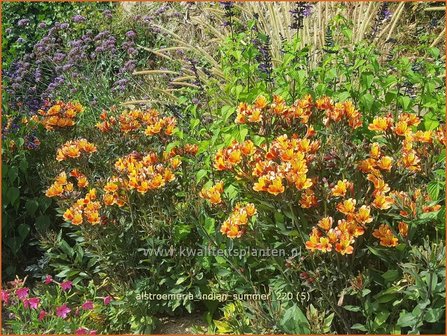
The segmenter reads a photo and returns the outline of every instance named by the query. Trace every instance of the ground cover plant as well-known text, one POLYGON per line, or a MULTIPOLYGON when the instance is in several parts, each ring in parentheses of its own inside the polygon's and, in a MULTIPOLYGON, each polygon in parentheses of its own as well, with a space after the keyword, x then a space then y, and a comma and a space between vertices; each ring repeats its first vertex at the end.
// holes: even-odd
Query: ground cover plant
POLYGON ((14 334, 121 333, 180 333, 377 334, 445 334, 445 10, 442 3, 302 3, 30 3, 3 3, 2 116, 2 332, 14 334), (187 319, 188 330, 169 321, 187 319))

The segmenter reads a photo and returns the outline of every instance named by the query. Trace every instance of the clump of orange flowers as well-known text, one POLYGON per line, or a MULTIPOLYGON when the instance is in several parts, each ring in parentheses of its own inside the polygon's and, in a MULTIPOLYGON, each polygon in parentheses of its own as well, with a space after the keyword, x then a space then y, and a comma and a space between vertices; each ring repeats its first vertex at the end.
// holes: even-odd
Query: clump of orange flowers
POLYGON ((344 215, 344 219, 338 220, 337 226, 333 228, 334 219, 330 216, 322 218, 312 229, 309 239, 306 243, 306 248, 312 251, 318 250, 325 253, 334 250, 342 255, 353 253, 353 248, 356 238, 364 234, 367 225, 373 221, 373 218, 370 214, 370 206, 363 205, 358 209, 356 209, 356 200, 349 198, 338 203, 336 207, 337 211, 344 215))
MULTIPOLYGON (((387 138, 394 138, 401 141, 402 146, 400 152, 400 158, 397 163, 401 167, 413 173, 417 172, 421 170, 421 157, 427 156, 430 150, 428 146, 437 141, 444 144, 444 133, 442 129, 436 131, 424 131, 415 129, 421 122, 419 117, 413 114, 405 113, 399 115, 396 121, 390 115, 383 117, 376 117, 367 129, 380 133, 387 138)), ((376 161, 373 157, 361 163, 361 167, 362 171, 371 171, 375 168, 391 171, 392 159, 388 157, 383 157, 380 161, 376 161)))
POLYGON ((108 132, 114 130, 116 126, 119 131, 125 134, 133 132, 142 131, 146 136, 161 135, 171 136, 174 132, 177 122, 176 118, 172 117, 161 117, 159 112, 153 108, 145 111, 137 110, 123 111, 117 118, 113 116, 109 116, 107 112, 103 112, 100 116, 101 121, 95 126, 102 132, 108 132))
POLYGON ((157 154, 153 152, 143 155, 135 152, 120 158, 115 162, 114 166, 120 177, 112 177, 112 181, 107 184, 104 189, 115 198, 115 194, 119 187, 125 190, 136 190, 139 194, 144 194, 151 190, 158 189, 164 187, 166 183, 172 182, 175 178, 174 172, 181 164, 181 159, 177 156, 169 158, 169 157, 164 160, 159 158, 157 154), (115 182, 119 180, 119 185, 115 182))
POLYGON ((207 200, 212 204, 218 204, 222 202, 221 193, 222 195, 223 189, 223 182, 219 182, 209 188, 203 188, 200 193, 200 197, 207 200))
POLYGON ((46 190, 45 195, 48 197, 58 197, 67 196, 74 191, 74 186, 73 182, 70 182, 69 179, 71 177, 75 179, 77 187, 81 189, 86 188, 89 184, 86 176, 76 169, 73 169, 67 177, 66 172, 61 172, 55 179, 52 185, 46 190))
POLYGON ((326 113, 326 117, 323 124, 328 125, 331 121, 336 122, 346 121, 354 130, 362 125, 361 114, 355 109, 353 104, 349 101, 341 103, 335 103, 328 97, 323 97, 314 101, 312 97, 308 95, 289 106, 281 96, 274 95, 270 104, 265 97, 261 95, 256 98, 252 106, 245 103, 240 103, 237 109, 237 114, 235 122, 241 124, 264 124, 272 119, 273 115, 278 118, 287 125, 297 120, 300 124, 307 124, 315 109, 326 113))
POLYGON ((373 235, 375 237, 380 240, 380 245, 387 247, 394 247, 398 245, 398 238, 394 236, 394 235, 389 225, 385 224, 381 224, 378 229, 374 230, 373 235))
POLYGON ((84 111, 83 107, 80 103, 66 102, 58 101, 52 105, 48 104, 43 108, 38 110, 37 112, 39 116, 39 121, 47 130, 51 130, 67 128, 71 127, 75 125, 77 115, 78 115, 84 111))
MULTIPOLYGON (((315 111, 318 117, 324 112, 326 116, 324 120, 325 125, 336 122, 344 122, 350 127, 354 129, 361 125, 361 114, 356 110, 351 102, 335 103, 326 96, 315 101, 308 95, 289 106, 282 97, 274 95, 271 103, 263 96, 258 96, 252 106, 242 102, 238 108, 235 122, 241 124, 252 124, 259 127, 259 133, 263 135, 269 127, 277 132, 294 128, 298 131, 303 131, 304 136, 300 136, 296 133, 276 136, 269 144, 263 143, 257 146, 250 140, 241 142, 233 141, 230 146, 218 150, 214 159, 214 168, 219 171, 229 171, 238 178, 250 182, 254 191, 278 196, 287 192, 298 193, 298 203, 301 208, 306 209, 318 206, 318 199, 314 190, 317 185, 317 180, 309 175, 309 166, 313 161, 321 145, 319 140, 312 139, 316 133, 313 126, 308 124, 315 111)), ((354 186, 341 180, 333 191, 333 196, 343 196, 354 186)), ((216 195, 215 200, 219 201, 216 195)))
POLYGON ((61 148, 57 150, 56 161, 62 161, 66 160, 70 158, 76 158, 80 157, 82 153, 89 154, 96 152, 97 150, 96 146, 92 143, 89 142, 85 139, 77 139, 79 140, 74 140, 66 142, 61 148))
POLYGON ((247 225, 248 227, 248 222, 257 212, 254 204, 250 203, 246 204, 238 203, 235 207, 227 220, 225 220, 221 227, 220 232, 228 237, 232 239, 236 238, 240 238, 246 231, 247 225))
POLYGON ((61 172, 55 179, 55 180, 51 186, 46 190, 45 195, 48 197, 56 197, 63 196, 64 193, 69 193, 73 191, 74 187, 73 183, 69 182, 67 176, 66 172, 61 172))
POLYGON ((100 215, 101 203, 95 199, 97 199, 97 194, 95 188, 89 190, 85 197, 79 199, 68 209, 64 212, 63 217, 65 221, 69 222, 74 225, 81 225, 85 221, 93 225, 100 224, 101 222, 101 217, 100 215))

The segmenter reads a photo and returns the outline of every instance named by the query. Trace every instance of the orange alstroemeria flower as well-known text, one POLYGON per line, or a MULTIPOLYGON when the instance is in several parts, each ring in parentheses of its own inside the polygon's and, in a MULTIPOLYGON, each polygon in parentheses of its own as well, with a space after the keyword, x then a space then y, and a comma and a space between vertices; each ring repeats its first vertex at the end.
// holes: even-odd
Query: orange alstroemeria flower
POLYGON ((310 180, 312 179, 307 178, 306 174, 299 174, 296 176, 295 183, 295 187, 299 190, 304 190, 310 188, 313 184, 314 183, 310 180))
POLYGON ((355 220, 359 223, 364 225, 365 224, 371 223, 373 220, 373 219, 370 215, 370 207, 364 205, 360 207, 356 215, 355 216, 355 220))
POLYGON ((319 221, 317 225, 325 231, 329 231, 332 227, 333 223, 333 218, 331 217, 324 217, 319 221))
POLYGON ((353 252, 353 247, 349 244, 351 244, 351 239, 348 234, 343 234, 340 238, 340 242, 336 244, 335 250, 342 255, 348 254, 352 254, 353 252))
POLYGON ((280 177, 275 177, 271 182, 267 189, 267 192, 276 196, 277 195, 284 192, 285 190, 285 188, 282 183, 282 178, 280 177))
POLYGON ((409 228, 408 224, 407 224, 403 222, 399 222, 398 225, 399 234, 403 237, 406 238, 408 235, 408 228, 409 228))
POLYGON ((369 130, 380 132, 384 132, 388 130, 390 127, 392 123, 392 119, 391 121, 390 118, 386 117, 375 117, 373 121, 368 127, 369 130))
POLYGON ((373 206, 378 209, 385 210, 390 209, 394 202, 394 200, 393 198, 382 193, 379 192, 375 194, 375 198, 373 202, 372 203, 373 206))
POLYGON ((381 169, 384 170, 391 171, 393 160, 394 159, 388 156, 384 156, 377 162, 377 166, 381 169))
POLYGON ((404 121, 400 121, 395 125, 394 130, 395 134, 401 136, 405 136, 407 132, 411 131, 410 130, 408 127, 408 124, 404 121))
POLYGON ((338 211, 346 215, 349 215, 354 213, 355 211, 356 200, 351 198, 348 199, 343 201, 343 202, 338 203, 336 207, 338 211))
POLYGON ((379 159, 381 154, 380 145, 380 144, 376 143, 371 144, 370 155, 371 158, 375 159, 379 159))
POLYGON ((343 180, 339 180, 332 190, 331 191, 332 196, 337 197, 343 197, 345 196, 348 189, 352 187, 352 183, 345 179, 343 180))

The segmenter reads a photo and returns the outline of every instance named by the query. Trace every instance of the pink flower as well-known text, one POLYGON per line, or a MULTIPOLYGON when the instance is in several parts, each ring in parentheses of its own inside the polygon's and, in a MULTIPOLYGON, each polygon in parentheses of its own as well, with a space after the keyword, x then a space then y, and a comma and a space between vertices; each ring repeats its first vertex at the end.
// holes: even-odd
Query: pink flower
POLYGON ((81 327, 77 329, 75 333, 78 334, 88 334, 89 332, 89 330, 87 328, 81 327))
POLYGON ((2 290, 1 293, 1 301, 5 303, 6 304, 10 303, 9 302, 9 294, 6 290, 2 290))
POLYGON ((96 330, 90 330, 84 327, 81 327, 77 329, 75 333, 78 334, 96 334, 96 330))
POLYGON ((61 306, 56 308, 56 315, 64 319, 67 317, 68 313, 72 312, 71 311, 71 309, 66 306, 68 305, 65 304, 61 306))
POLYGON ((47 314, 44 310, 41 310, 38 317, 38 320, 41 321, 44 319, 47 314))
POLYGON ((46 277, 44 281, 45 284, 47 285, 53 282, 53 279, 51 275, 46 275, 46 277))
POLYGON ((25 308, 31 307, 29 308, 33 309, 37 309, 39 304, 40 304, 40 299, 38 298, 29 298, 31 299, 26 299, 23 301, 24 303, 25 308))
POLYGON ((85 301, 82 305, 82 309, 87 310, 92 310, 94 308, 93 303, 92 301, 89 300, 85 301))
POLYGON ((20 288, 16 290, 16 294, 19 299, 21 300, 25 299, 28 295, 29 291, 29 289, 25 287, 21 288, 20 288))
POLYGON ((72 282, 68 280, 63 282, 60 285, 63 290, 66 291, 70 290, 72 287, 72 282))
POLYGON ((111 301, 112 300, 111 296, 107 295, 109 296, 104 297, 103 301, 104 303, 104 305, 108 305, 111 301))

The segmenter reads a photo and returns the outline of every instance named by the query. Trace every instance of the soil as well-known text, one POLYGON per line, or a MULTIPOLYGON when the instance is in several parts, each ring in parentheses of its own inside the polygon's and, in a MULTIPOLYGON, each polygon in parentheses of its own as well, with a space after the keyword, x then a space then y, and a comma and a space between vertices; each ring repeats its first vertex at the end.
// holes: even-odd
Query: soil
POLYGON ((192 327, 204 327, 206 331, 207 324, 203 321, 203 313, 195 313, 186 316, 176 317, 166 317, 160 318, 160 326, 153 332, 156 334, 193 334, 192 327))

